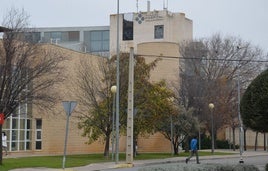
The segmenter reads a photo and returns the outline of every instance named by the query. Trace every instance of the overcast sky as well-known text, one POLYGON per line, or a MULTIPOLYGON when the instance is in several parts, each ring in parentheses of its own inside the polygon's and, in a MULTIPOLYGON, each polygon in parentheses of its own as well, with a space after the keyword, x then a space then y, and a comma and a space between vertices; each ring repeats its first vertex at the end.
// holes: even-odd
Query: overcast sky
MULTIPOLYGON (((180 12, 185 13, 186 17, 193 20, 193 24, 194 38, 201 38, 210 36, 215 33, 220 33, 223 35, 228 35, 237 36, 256 45, 261 47, 264 51, 268 51, 268 0, 151 0, 151 10, 162 10, 164 2, 170 12, 180 12)), ((13 7, 17 9, 24 9, 30 16, 30 22, 33 27, 61 27, 84 26, 100 26, 109 25, 109 15, 117 13, 117 0, 0 0, 0 22, 1 24, 5 14, 13 7)), ((137 0, 119 0, 120 4, 120 13, 137 12, 137 0)), ((138 11, 147 11, 147 0, 139 0, 138 11)))

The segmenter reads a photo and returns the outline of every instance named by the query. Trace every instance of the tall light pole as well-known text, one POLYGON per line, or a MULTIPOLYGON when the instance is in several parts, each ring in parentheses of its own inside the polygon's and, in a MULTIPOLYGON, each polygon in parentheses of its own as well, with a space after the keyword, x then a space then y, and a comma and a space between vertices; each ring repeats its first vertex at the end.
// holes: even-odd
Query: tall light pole
MULTIPOLYGON (((240 155, 240 159, 239 163, 244 163, 242 153, 243 155, 244 142, 244 138, 243 136, 244 132, 243 127, 243 123, 241 118, 240 109, 240 76, 239 61, 237 61, 238 72, 237 77, 238 75, 237 82, 237 92, 238 98, 237 96, 238 100, 237 105, 238 103, 237 107, 238 111, 239 129, 239 143, 240 155)), ((246 47, 241 47, 237 46, 237 50, 239 51, 241 49, 246 47)))
POLYGON ((240 75, 238 70, 238 80, 237 87, 238 91, 237 89, 238 93, 238 118, 240 127, 238 128, 240 129, 239 132, 239 143, 240 155, 240 159, 239 163, 244 163, 242 154, 243 154, 244 143, 243 140, 243 124, 241 119, 240 108, 240 75))
POLYGON ((116 94, 115 96, 116 91, 116 87, 115 85, 111 87, 111 91, 113 94, 113 102, 112 117, 112 162, 114 159, 114 151, 115 137, 115 133, 114 135, 115 131, 115 108, 116 94))
POLYGON ((212 154, 214 154, 214 123, 213 114, 214 104, 213 103, 209 103, 209 108, 211 112, 211 135, 212 133, 211 138, 212 147, 211 150, 212 154))
POLYGON ((120 162, 119 161, 119 98, 120 90, 119 92, 120 82, 120 72, 119 68, 120 58, 119 54, 120 50, 119 49, 119 0, 117 0, 117 43, 116 48, 117 56, 117 60, 116 67, 117 65, 116 78, 116 85, 117 89, 116 98, 116 163, 120 162))
MULTIPOLYGON (((170 117, 170 130, 171 134, 170 135, 171 149, 171 155, 174 155, 173 138, 173 133, 174 135, 173 130, 173 121, 172 112, 171 110, 170 117)), ((174 98, 174 97, 171 97, 168 99, 169 101, 173 106, 174 98)))

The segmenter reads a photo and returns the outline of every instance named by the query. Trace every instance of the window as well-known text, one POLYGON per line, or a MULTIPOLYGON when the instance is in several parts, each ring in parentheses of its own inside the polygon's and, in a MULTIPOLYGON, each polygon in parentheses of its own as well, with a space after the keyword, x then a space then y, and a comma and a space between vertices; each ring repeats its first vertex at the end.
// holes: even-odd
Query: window
POLYGON ((24 32, 24 37, 27 42, 37 43, 41 40, 41 36, 40 32, 26 32, 25 34, 24 32))
POLYGON ((51 32, 51 38, 53 39, 57 39, 61 40, 62 36, 61 32, 51 32))
POLYGON ((133 14, 131 13, 132 14, 128 13, 130 14, 124 14, 123 23, 123 40, 133 40, 133 14))
POLYGON ((36 150, 41 150, 42 148, 42 119, 36 119, 36 133, 35 135, 36 139, 35 143, 36 141, 36 150))
POLYGON ((3 131, 6 132, 8 139, 7 138, 7 143, 9 151, 20 151, 31 150, 31 126, 31 119, 25 118, 20 115, 11 115, 6 121, 3 126, 3 131))
POLYGON ((44 41, 47 42, 56 43, 60 42, 64 42, 79 41, 79 31, 68 31, 58 32, 60 31, 56 32, 57 31, 53 32, 45 32, 44 35, 44 41))
POLYGON ((79 41, 79 32, 77 31, 69 31, 68 33, 69 41, 79 41))
POLYGON ((156 25, 154 28, 154 38, 157 39, 163 39, 164 37, 164 26, 162 25, 156 25))
POLYGON ((90 34, 89 38, 89 42, 85 39, 86 44, 90 44, 90 48, 89 48, 91 52, 100 52, 109 51, 109 31, 91 31, 90 34))

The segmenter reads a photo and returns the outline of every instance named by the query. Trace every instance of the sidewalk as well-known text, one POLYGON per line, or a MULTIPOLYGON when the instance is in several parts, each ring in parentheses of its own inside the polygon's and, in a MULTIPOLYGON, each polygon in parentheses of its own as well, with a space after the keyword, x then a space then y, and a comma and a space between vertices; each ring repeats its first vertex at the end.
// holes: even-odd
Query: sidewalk
MULTIPOLYGON (((114 162, 108 162, 104 163, 99 163, 91 164, 86 166, 70 168, 67 168, 63 171, 93 171, 109 169, 116 168, 126 168, 131 166, 129 165, 128 165, 123 162, 121 162, 117 164, 114 162)), ((134 160, 133 164, 135 168, 136 167, 139 167, 157 164, 161 164, 178 163, 185 162, 185 157, 174 157, 172 158, 161 159, 143 160, 134 160)), ((235 154, 231 155, 222 155, 204 156, 200 157, 202 162, 202 160, 210 159, 213 160, 224 158, 236 158, 240 157, 239 151, 238 153, 236 150, 235 154)), ((243 158, 246 158, 252 156, 268 156, 268 153, 264 151, 247 151, 243 153, 243 158)), ((25 168, 21 169, 15 169, 11 171, 60 171, 64 169, 59 169, 39 168, 25 168)), ((226 152, 233 152, 231 151, 223 151, 226 152)))

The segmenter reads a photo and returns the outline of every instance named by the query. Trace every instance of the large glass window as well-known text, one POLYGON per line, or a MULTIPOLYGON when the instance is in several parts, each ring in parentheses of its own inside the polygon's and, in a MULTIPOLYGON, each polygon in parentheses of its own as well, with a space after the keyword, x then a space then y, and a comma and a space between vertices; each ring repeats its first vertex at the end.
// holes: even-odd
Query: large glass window
POLYGON ((79 32, 77 31, 72 31, 68 32, 69 41, 79 41, 79 32))
POLYGON ((25 32, 24 35, 25 40, 33 43, 37 43, 41 40, 41 36, 40 32, 25 32))
POLYGON ((154 38, 157 39, 163 39, 164 37, 164 25, 156 25, 154 28, 154 38))
POLYGON ((36 133, 35 135, 36 139, 35 144, 36 142, 36 148, 35 146, 36 150, 41 150, 42 148, 42 119, 36 119, 36 133))
POLYGON ((123 23, 123 40, 133 40, 133 14, 131 13, 127 13, 129 14, 124 14, 123 23))
POLYGON ((53 39, 57 39, 62 40, 62 36, 61 32, 51 32, 51 38, 53 39))
POLYGON ((44 39, 42 39, 46 42, 48 42, 55 43, 64 42, 79 41, 79 31, 67 31, 59 32, 61 31, 57 31, 53 32, 45 32, 44 35, 44 39))
MULTIPOLYGON (((93 52, 100 52, 109 51, 109 31, 91 31, 90 34, 89 39, 90 39, 88 44, 90 45, 90 51, 93 52)), ((87 43, 87 40, 84 41, 87 43)))
POLYGON ((31 150, 31 142, 32 137, 31 134, 32 130, 31 123, 31 119, 29 118, 27 118, 27 114, 25 114, 25 113, 21 115, 20 110, 21 105, 20 104, 18 111, 5 120, 3 127, 3 131, 7 134, 7 146, 9 151, 18 151, 31 150))

